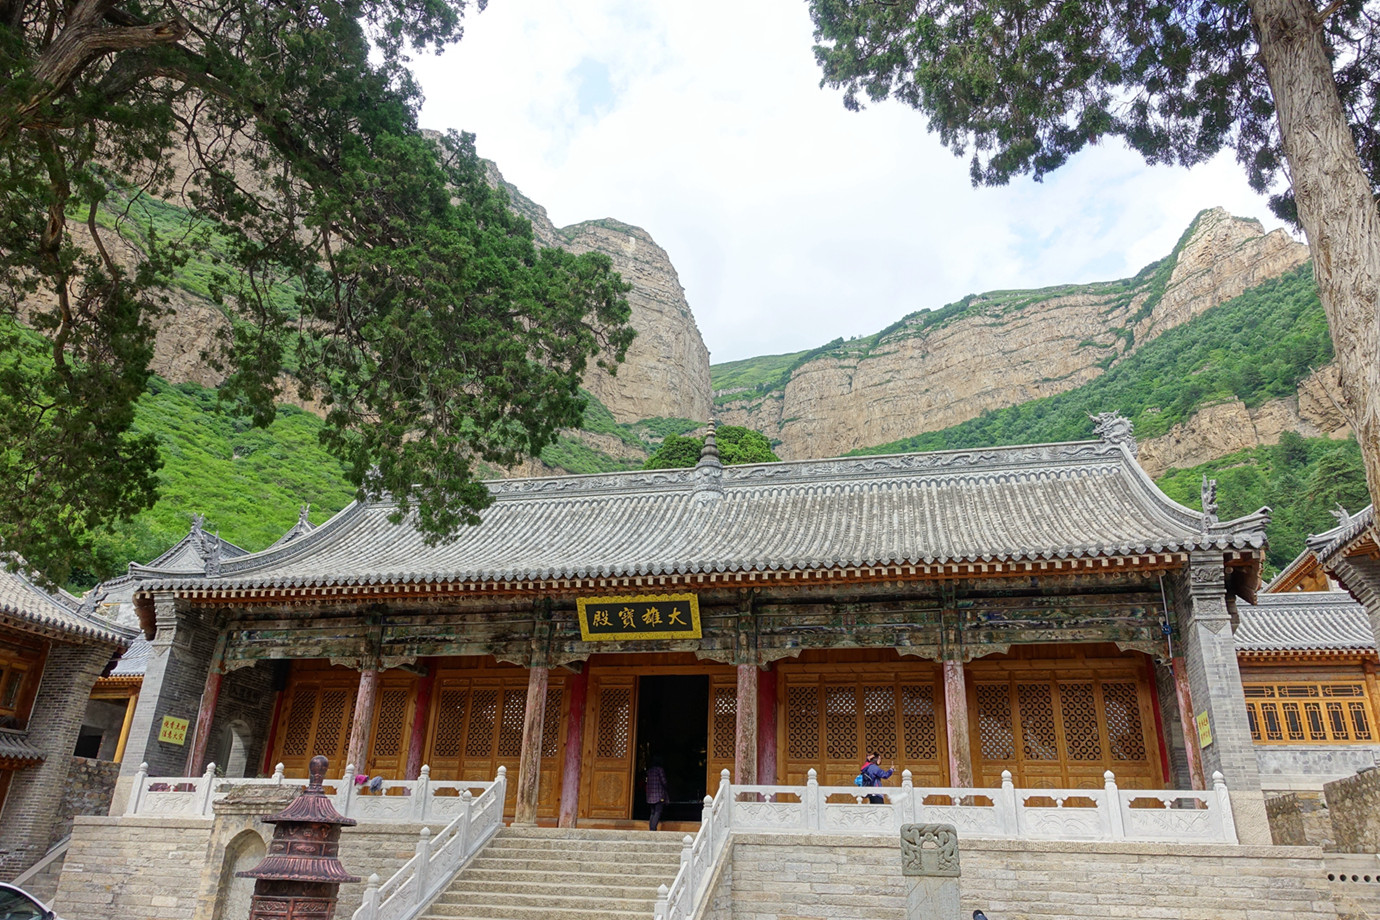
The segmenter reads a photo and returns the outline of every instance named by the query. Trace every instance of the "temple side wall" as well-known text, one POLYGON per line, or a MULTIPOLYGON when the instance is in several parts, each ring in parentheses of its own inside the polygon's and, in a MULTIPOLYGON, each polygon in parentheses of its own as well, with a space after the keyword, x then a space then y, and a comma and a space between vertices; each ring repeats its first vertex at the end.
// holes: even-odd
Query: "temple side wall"
POLYGON ((1380 853, 1380 770, 1370 770, 1364 773, 1326 784, 1324 790, 1331 819, 1336 850, 1346 853, 1380 853))
POLYGON ((1320 792, 1326 783, 1351 776, 1362 770, 1368 770, 1380 763, 1380 745, 1338 745, 1322 746, 1294 745, 1266 745, 1256 744, 1255 750, 1260 769, 1261 787, 1268 792, 1310 791, 1320 792))
MULTIPOLYGON (((1198 846, 1166 844, 1100 844, 960 839, 962 915, 979 908, 994 918, 1173 918, 1183 920, 1338 920, 1320 849, 1309 848, 1198 846)), ((731 886, 731 899, 712 895, 701 920, 864 920, 903 915, 906 889, 900 870, 899 840, 816 835, 744 835, 733 836, 731 875, 719 882, 731 886)))

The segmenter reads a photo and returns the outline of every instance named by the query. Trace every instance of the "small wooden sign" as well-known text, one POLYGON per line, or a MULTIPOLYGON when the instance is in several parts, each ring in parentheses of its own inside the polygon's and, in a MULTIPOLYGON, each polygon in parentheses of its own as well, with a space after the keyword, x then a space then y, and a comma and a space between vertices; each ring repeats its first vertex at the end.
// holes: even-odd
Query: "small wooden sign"
POLYGON ((697 596, 691 594, 659 595, 581 598, 577 601, 579 622, 582 639, 586 641, 702 638, 697 596))
POLYGON ((158 741, 179 745, 184 745, 189 727, 189 720, 176 718, 171 716, 163 716, 160 731, 158 737, 158 741))
POLYGON ((1205 711, 1197 714, 1196 719, 1200 748, 1206 748, 1212 744, 1213 740, 1208 713, 1205 711))

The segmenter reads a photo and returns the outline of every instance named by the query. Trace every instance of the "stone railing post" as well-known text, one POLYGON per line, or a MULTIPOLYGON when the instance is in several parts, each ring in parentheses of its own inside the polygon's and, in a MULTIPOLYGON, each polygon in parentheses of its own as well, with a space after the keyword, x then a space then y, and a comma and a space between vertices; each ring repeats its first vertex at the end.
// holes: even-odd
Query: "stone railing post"
POLYGON ((1001 789, 998 795, 997 804, 1002 831, 1013 838, 1022 836, 1023 825, 1021 814, 1021 805, 1015 792, 1011 774, 1009 770, 1003 770, 1001 776, 1001 789))
POLYGON ((693 903, 696 890, 693 861, 693 838, 688 834, 683 837, 681 857, 681 863, 685 885, 685 890, 691 897, 693 903))
POLYGON ((1224 839, 1227 843, 1238 843, 1238 837, 1231 805, 1230 796, 1223 774, 1219 771, 1215 771, 1212 775, 1212 783, 1216 798, 1216 804, 1220 812, 1220 825, 1224 839))
POLYGON ((206 765, 205 771, 201 777, 198 789, 199 802, 197 811, 198 815, 211 816, 211 803, 213 798, 215 785, 215 763, 211 762, 206 765))
POLYGON ((127 815, 137 814, 145 796, 148 783, 148 764, 144 762, 139 764, 139 768, 133 780, 134 785, 131 790, 125 813, 127 815))
POLYGON ((423 765, 414 786, 412 807, 413 819, 420 822, 426 819, 429 815, 431 802, 430 779, 430 770, 429 765, 423 765))
POLYGON ((902 791, 901 801, 897 807, 897 824, 912 823, 917 820, 918 805, 915 800, 913 781, 913 773, 908 769, 904 769, 902 775, 901 787, 902 791))
POLYGON ((664 883, 658 887, 654 910, 654 917, 658 920, 667 920, 668 904, 669 889, 664 883))
POLYGON ((280 762, 276 764, 274 772, 271 778, 274 785, 281 785, 284 780, 284 776, 285 768, 284 763, 280 762))
POLYGON ((1106 798, 1106 803, 1109 813, 1109 831, 1113 840, 1121 840, 1125 838, 1124 817, 1118 788, 1115 781, 1114 773, 1109 770, 1104 773, 1104 786, 1106 798))
POLYGON ((713 798, 707 795, 703 798, 702 807, 702 816, 700 833, 705 837, 706 844, 712 850, 713 837, 712 833, 714 820, 713 815, 713 798))
POLYGON ((376 873, 370 875, 367 881, 360 908, 354 916, 354 920, 376 920, 379 903, 379 891, 380 879, 376 873))
POLYGON ((430 845, 431 831, 429 827, 424 827, 420 830, 415 852, 417 862, 415 874, 416 882, 414 889, 417 900, 415 906, 419 907, 426 902, 429 888, 429 876, 431 849, 430 845))
POLYGON ((355 780, 355 764, 347 764, 342 781, 344 788, 339 791, 336 797, 338 804, 338 811, 343 816, 349 816, 356 789, 355 780))
POLYGON ((457 848, 462 860, 469 855, 470 835, 470 829, 472 821, 471 814, 473 799, 472 794, 467 788, 460 793, 462 818, 460 822, 457 834, 458 838, 457 848))
MULTIPOLYGON (((718 839, 725 839, 731 830, 735 796, 729 770, 724 768, 721 772, 720 792, 725 796, 724 807, 719 820, 716 824, 716 833, 718 839)), ((710 841, 716 844, 717 851, 717 838, 710 841)))
POLYGON ((805 798, 805 814, 806 828, 816 830, 820 828, 822 819, 823 805, 818 783, 817 772, 813 767, 808 771, 805 798))

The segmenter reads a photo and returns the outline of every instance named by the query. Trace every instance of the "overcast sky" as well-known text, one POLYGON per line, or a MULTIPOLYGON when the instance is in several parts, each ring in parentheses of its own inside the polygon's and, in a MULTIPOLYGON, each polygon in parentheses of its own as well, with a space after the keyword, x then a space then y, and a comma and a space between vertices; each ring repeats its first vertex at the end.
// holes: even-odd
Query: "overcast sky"
POLYGON ((608 216, 645 228, 670 255, 714 363, 814 347, 832 339, 871 334, 913 310, 939 307, 974 291, 1123 278, 1168 252, 1197 211, 1213 205, 1278 226, 1229 153, 1195 170, 1149 168, 1117 143, 1087 151, 1042 183, 1019 178, 1006 188, 972 189, 965 164, 942 147, 919 113, 892 103, 847 113, 836 90, 822 89, 812 53, 812 26, 804 0, 580 0, 491 0, 487 11, 469 16, 464 41, 444 55, 415 62, 427 96, 422 126, 474 132, 481 155, 496 161, 506 178, 547 210, 557 227, 608 216))

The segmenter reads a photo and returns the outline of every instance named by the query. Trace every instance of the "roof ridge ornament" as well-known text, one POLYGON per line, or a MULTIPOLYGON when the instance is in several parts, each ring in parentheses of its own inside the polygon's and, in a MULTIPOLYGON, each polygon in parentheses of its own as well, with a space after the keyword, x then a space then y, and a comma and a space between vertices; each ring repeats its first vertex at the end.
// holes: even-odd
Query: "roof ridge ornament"
POLYGON ((702 503, 715 501, 723 496, 723 468, 716 442, 716 422, 711 418, 709 422, 704 444, 701 451, 699 460, 694 469, 694 496, 696 501, 702 503))
POLYGON ((1217 483, 1217 479, 1209 479, 1205 473, 1202 478, 1200 494, 1202 509, 1202 529, 1205 534, 1211 525, 1218 522, 1217 483))
POLYGON ((1337 521, 1339 527, 1345 527, 1352 522, 1352 514, 1338 501, 1335 508, 1328 511, 1337 521))
POLYGON ((1133 422, 1118 411, 1089 414, 1088 418, 1094 422, 1094 431, 1102 441, 1112 445, 1125 447, 1133 458, 1138 457, 1138 447, 1134 435, 1133 422))
POLYGON ((192 539, 194 548, 205 564, 205 575, 210 576, 216 576, 220 574, 222 543, 218 531, 214 534, 208 533, 205 529, 206 517, 201 513, 194 513, 192 517, 192 525, 190 535, 192 539))

